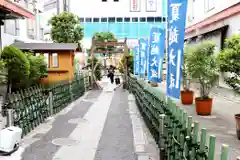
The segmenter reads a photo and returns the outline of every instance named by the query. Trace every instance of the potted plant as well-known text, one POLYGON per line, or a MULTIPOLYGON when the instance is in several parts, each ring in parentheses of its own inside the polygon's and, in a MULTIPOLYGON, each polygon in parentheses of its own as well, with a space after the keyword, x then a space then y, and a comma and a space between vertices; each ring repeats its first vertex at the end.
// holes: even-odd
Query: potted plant
POLYGON ((188 72, 191 77, 191 78, 195 79, 199 82, 200 86, 200 96, 195 98, 196 111, 198 115, 210 115, 212 110, 212 100, 209 96, 210 91, 215 84, 218 79, 219 72, 218 69, 217 60, 214 53, 215 51, 215 44, 211 42, 206 41, 198 44, 194 47, 188 55, 187 60, 187 68, 188 72))
MULTIPOLYGON (((222 51, 218 56, 220 71, 224 73, 228 73, 226 74, 230 76, 224 77, 225 82, 231 87, 232 87, 234 91, 238 94, 240 93, 240 35, 233 35, 233 36, 225 41, 225 47, 222 51)), ((235 114, 236 126, 237 136, 240 141, 240 113, 237 114, 235 114)))
POLYGON ((187 105, 189 105, 193 103, 194 92, 190 90, 190 78, 187 71, 187 60, 188 52, 190 52, 190 48, 186 46, 184 50, 185 51, 184 56, 184 62, 182 68, 182 78, 183 90, 181 90, 181 98, 182 104, 187 105))

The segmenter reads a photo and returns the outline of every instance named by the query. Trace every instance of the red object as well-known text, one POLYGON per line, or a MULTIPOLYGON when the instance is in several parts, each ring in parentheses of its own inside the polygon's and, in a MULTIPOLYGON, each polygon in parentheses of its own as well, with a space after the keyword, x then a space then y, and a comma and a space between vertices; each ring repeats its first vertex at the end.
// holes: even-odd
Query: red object
POLYGON ((181 98, 182 104, 186 105, 190 105, 193 104, 193 99, 194 95, 193 91, 181 91, 181 98))
POLYGON ((198 97, 199 98, 195 98, 195 103, 196 111, 198 115, 211 115, 212 109, 212 105, 213 101, 212 98, 206 99, 202 99, 198 97))
POLYGON ((214 15, 207 18, 200 22, 185 29, 185 34, 190 33, 198 29, 200 29, 209 25, 225 19, 235 15, 240 14, 240 3, 238 3, 222 11, 215 14, 214 15))
POLYGON ((31 19, 35 19, 35 17, 33 13, 25 9, 17 4, 15 4, 15 3, 8 0, 0 0, 0 8, 2 8, 11 12, 17 15, 27 18, 31 19))

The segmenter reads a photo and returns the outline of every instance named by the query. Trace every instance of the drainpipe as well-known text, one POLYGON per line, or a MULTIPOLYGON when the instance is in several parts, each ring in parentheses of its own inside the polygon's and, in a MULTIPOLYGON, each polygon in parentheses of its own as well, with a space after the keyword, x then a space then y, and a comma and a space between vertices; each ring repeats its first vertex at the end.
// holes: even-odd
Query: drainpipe
POLYGON ((57 14, 60 14, 60 4, 59 0, 55 1, 57 2, 57 14))

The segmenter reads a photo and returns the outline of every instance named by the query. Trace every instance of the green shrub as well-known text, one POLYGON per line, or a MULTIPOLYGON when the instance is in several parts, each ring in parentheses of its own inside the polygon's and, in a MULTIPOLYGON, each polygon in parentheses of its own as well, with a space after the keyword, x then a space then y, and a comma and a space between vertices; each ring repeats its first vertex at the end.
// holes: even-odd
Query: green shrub
POLYGON ((225 79, 226 83, 230 86, 236 91, 240 92, 239 86, 240 84, 240 35, 234 35, 230 38, 225 40, 225 47, 222 51, 218 56, 219 63, 220 67, 220 70, 223 72, 227 72, 231 74, 229 77, 225 77, 225 79))

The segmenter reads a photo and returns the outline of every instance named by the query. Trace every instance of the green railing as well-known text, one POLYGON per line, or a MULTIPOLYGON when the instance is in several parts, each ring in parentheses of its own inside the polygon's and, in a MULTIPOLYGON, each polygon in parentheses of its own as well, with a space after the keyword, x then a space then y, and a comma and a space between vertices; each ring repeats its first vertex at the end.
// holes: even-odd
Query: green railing
POLYGON ((8 102, 3 106, 3 110, 9 117, 11 113, 8 113, 9 111, 12 112, 12 117, 7 121, 14 121, 11 123, 15 126, 19 126, 23 131, 23 136, 28 133, 41 123, 45 121, 48 117, 59 112, 70 103, 83 95, 86 90, 90 87, 84 85, 89 85, 88 81, 88 77, 79 76, 81 78, 76 78, 72 81, 67 82, 63 82, 56 84, 48 86, 42 87, 44 86, 36 86, 8 95, 8 102))
MULTIPOLYGON (((209 136, 209 145, 207 145, 207 134, 205 128, 201 129, 200 135, 199 132, 199 126, 198 122, 192 120, 192 116, 188 116, 186 112, 175 104, 170 98, 166 98, 165 94, 157 88, 151 87, 148 83, 141 79, 131 74, 128 78, 129 89, 135 97, 137 105, 147 125, 160 148, 160 152, 161 160, 214 160, 215 156, 215 136, 209 136)), ((221 160, 227 160, 229 147, 228 145, 222 145, 221 160)))

